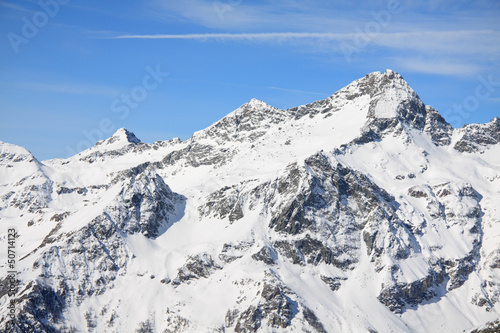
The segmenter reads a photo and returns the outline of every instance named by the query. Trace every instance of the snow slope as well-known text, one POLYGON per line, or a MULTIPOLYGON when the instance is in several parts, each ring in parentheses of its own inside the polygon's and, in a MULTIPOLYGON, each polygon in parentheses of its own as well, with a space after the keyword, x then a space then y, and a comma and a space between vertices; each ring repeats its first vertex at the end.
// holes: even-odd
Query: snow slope
MULTIPOLYGON (((255 98, 189 139, 142 143, 133 133, 121 128, 110 138, 70 158, 39 162, 23 148, 0 142, 0 237, 5 243, 8 227, 17 229, 17 314, 15 322, 8 322, 7 305, 11 299, 3 286, 0 295, 0 328, 6 332, 369 332, 461 332, 483 327, 500 316, 500 122, 497 117, 487 124, 474 124, 455 130, 431 107, 425 105, 399 74, 389 70, 367 74, 324 100, 282 111, 255 98)), ((2 251, 1 269, 6 270, 6 256, 2 251)))

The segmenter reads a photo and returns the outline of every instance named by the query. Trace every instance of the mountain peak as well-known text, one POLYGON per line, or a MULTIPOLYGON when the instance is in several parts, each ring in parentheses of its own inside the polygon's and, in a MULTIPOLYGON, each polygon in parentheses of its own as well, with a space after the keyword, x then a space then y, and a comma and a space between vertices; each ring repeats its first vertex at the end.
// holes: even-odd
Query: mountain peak
POLYGON ((257 109, 268 108, 271 106, 265 102, 264 101, 253 98, 250 101, 242 105, 238 110, 247 109, 257 109))
POLYGON ((125 141, 127 142, 136 144, 142 142, 137 138, 133 132, 131 132, 124 128, 119 128, 113 135, 110 139, 114 139, 118 141, 125 141))
POLYGON ((96 146, 104 146, 107 148, 109 147, 114 149, 123 146, 131 144, 137 144, 141 142, 135 135, 133 132, 131 132, 124 128, 120 128, 109 138, 105 140, 100 141, 96 143, 96 146))
POLYGON ((4 142, 0 141, 0 159, 4 160, 5 159, 9 159, 14 158, 17 156, 31 156, 32 158, 32 155, 28 150, 23 147, 17 145, 4 142))
POLYGON ((394 74, 399 75, 399 73, 395 72, 394 71, 390 69, 386 69, 385 73, 383 74, 388 75, 392 75, 394 74))
POLYGON ((401 89, 409 91, 414 92, 413 90, 405 80, 400 74, 390 69, 385 69, 387 70, 383 73, 379 71, 373 72, 366 75, 364 77, 353 82, 351 85, 356 84, 356 85, 363 84, 368 84, 372 88, 380 88, 377 90, 384 90, 382 89, 393 88, 401 89))
POLYGON ((431 106, 425 106, 400 75, 390 70, 371 73, 324 100, 282 111, 255 98, 188 140, 145 144, 124 128, 72 158, 36 163, 24 149, 0 142, 0 223, 16 230, 0 233, 0 238, 16 243, 15 286, 19 294, 0 293, 0 303, 16 305, 13 319, 9 307, 0 307, 0 332, 55 331, 138 332, 214 332, 227 331, 257 333, 279 331, 338 332, 410 332, 465 331, 499 318, 500 308, 500 236, 498 203, 500 199, 500 120, 453 129, 431 106), (223 300, 213 301, 221 289, 227 291, 223 300), (142 302, 137 302, 138 293, 129 291, 139 284, 142 302))
POLYGON ((0 141, 0 186, 4 186, 11 182, 15 182, 33 175, 39 171, 40 164, 32 154, 26 149, 17 145, 0 141))
MULTIPOLYGON (((378 71, 366 74, 364 77, 358 79, 336 92, 331 96, 326 99, 329 100, 335 100, 340 98, 350 100, 360 97, 367 96, 372 100, 389 99, 396 101, 396 99, 413 99, 418 96, 415 92, 399 73, 388 69, 383 73, 378 71)), ((395 117, 394 113, 391 117, 395 117)))
POLYGON ((372 118, 381 119, 396 118, 401 115, 405 118, 415 111, 415 105, 421 112, 423 109, 423 104, 416 93, 404 79, 400 74, 389 69, 387 69, 384 73, 378 72, 371 73, 360 79, 355 81, 346 88, 354 89, 370 96, 372 105, 369 115, 372 118))
POLYGON ((399 73, 394 71, 390 69, 386 69, 384 73, 380 73, 386 77, 391 79, 396 78, 401 78, 402 80, 402 76, 399 73))
POLYGON ((388 79, 395 80, 404 80, 402 76, 397 72, 390 69, 386 69, 385 72, 376 71, 371 73, 366 74, 364 78, 371 77, 375 77, 388 79))

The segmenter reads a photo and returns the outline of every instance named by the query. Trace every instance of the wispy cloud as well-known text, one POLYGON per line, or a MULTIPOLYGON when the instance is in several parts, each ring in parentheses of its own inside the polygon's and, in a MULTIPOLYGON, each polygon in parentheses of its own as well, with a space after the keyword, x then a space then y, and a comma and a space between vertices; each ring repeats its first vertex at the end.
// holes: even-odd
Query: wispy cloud
POLYGON ((404 31, 418 31, 424 27, 429 30, 486 29, 495 25, 498 20, 496 14, 500 8, 500 3, 496 1, 479 1, 475 3, 471 12, 471 6, 462 1, 444 0, 429 0, 416 2, 404 1, 375 0, 368 2, 347 1, 343 0, 331 1, 314 0, 300 1, 296 0, 278 1, 271 0, 261 1, 233 1, 193 0, 175 1, 155 0, 149 4, 148 17, 163 21, 174 21, 192 24, 211 29, 219 29, 230 30, 234 32, 253 31, 257 29, 295 31, 322 31, 350 32, 357 28, 362 30, 368 22, 377 20, 373 14, 385 16, 393 7, 398 8, 390 13, 388 24, 385 28, 385 32, 404 31))
POLYGON ((486 1, 472 7, 462 1, 444 0, 427 0, 416 3, 402 1, 396 11, 391 11, 392 2, 387 0, 375 0, 360 7, 359 3, 343 0, 332 2, 316 0, 301 1, 297 0, 281 1, 270 0, 253 2, 245 1, 228 1, 196 0, 174 1, 155 0, 151 2, 147 16, 153 19, 172 21, 198 26, 205 32, 208 27, 209 33, 172 34, 123 34, 112 36, 108 34, 104 38, 123 39, 177 39, 207 41, 253 42, 270 43, 294 47, 294 52, 313 53, 340 61, 352 60, 345 50, 355 50, 354 59, 361 61, 367 54, 373 62, 375 56, 385 64, 397 59, 402 68, 414 71, 447 75, 473 75, 484 69, 491 70, 499 65, 500 37, 496 14, 500 8, 500 2, 486 1), (380 24, 380 20, 386 20, 386 24, 380 24))
POLYGON ((226 40, 269 41, 279 40, 292 42, 298 40, 321 40, 351 43, 353 47, 357 46, 355 42, 357 38, 367 39, 367 43, 381 47, 410 51, 415 51, 431 55, 453 54, 454 56, 471 54, 496 55, 500 52, 500 32, 489 30, 465 30, 461 31, 418 31, 369 34, 324 32, 271 32, 249 33, 210 33, 188 34, 164 34, 140 35, 132 34, 109 37, 113 39, 186 39, 207 41, 208 40, 226 40))
POLYGON ((187 22, 211 29, 230 29, 234 31, 253 30, 257 27, 268 29, 302 30, 316 26, 316 31, 323 31, 325 27, 329 30, 352 25, 354 17, 336 10, 326 15, 324 8, 333 6, 315 0, 303 1, 266 1, 262 2, 236 1, 187 0, 181 1, 170 1, 156 0, 150 10, 148 15, 159 20, 187 22))
POLYGON ((0 1, 0 7, 3 7, 20 11, 24 12, 33 13, 34 11, 27 9, 19 5, 3 1, 0 1))
POLYGON ((357 48, 362 53, 375 47, 391 50, 393 57, 401 68, 418 72, 448 75, 473 75, 486 68, 488 62, 497 62, 500 51, 500 32, 489 30, 455 30, 451 31, 418 31, 396 32, 382 32, 375 34, 371 34, 324 32, 270 32, 248 33, 210 33, 188 34, 126 35, 113 36, 112 39, 179 39, 208 41, 212 40, 217 41, 254 41, 267 43, 279 41, 297 46, 303 46, 307 43, 307 50, 316 50, 316 52, 334 52, 342 54, 342 49, 346 47, 357 48), (355 41, 360 38, 367 39, 368 48, 359 46, 355 41))
POLYGON ((464 62, 458 62, 455 60, 451 60, 427 59, 411 57, 405 57, 403 58, 396 58, 395 61, 399 68, 409 71, 432 74, 449 75, 472 76, 484 69, 484 68, 476 64, 464 62))
POLYGON ((491 30, 474 30, 430 31, 431 30, 424 31, 415 31, 377 34, 373 39, 373 43, 378 45, 396 49, 409 50, 413 50, 430 54, 454 53, 455 55, 472 54, 480 54, 484 55, 491 54, 498 54, 500 51, 500 32, 491 30))

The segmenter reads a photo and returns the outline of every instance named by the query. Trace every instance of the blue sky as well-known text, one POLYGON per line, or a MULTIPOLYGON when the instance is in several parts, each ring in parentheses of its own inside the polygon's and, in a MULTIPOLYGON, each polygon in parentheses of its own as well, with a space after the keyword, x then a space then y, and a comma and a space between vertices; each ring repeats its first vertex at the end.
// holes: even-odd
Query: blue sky
POLYGON ((427 1, 295 1, 204 0, 159 1, 0 0, 0 140, 24 146, 41 160, 58 157, 67 157, 94 144, 97 140, 108 137, 118 128, 124 127, 134 132, 142 141, 151 142, 179 137, 185 140, 254 97, 280 108, 288 108, 325 98, 344 86, 370 72, 392 69, 403 75, 425 103, 434 106, 455 127, 474 122, 486 122, 500 115, 500 4, 498 0, 486 1, 435 0, 427 1))

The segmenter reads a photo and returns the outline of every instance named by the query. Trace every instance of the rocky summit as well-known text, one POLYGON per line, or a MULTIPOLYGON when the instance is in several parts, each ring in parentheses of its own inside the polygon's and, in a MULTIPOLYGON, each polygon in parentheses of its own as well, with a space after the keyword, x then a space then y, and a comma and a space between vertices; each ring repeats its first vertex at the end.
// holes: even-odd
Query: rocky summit
POLYGON ((142 143, 133 133, 121 128, 110 138, 70 158, 40 161, 24 148, 0 141, 0 219, 2 246, 12 245, 15 250, 15 264, 8 267, 6 255, 0 264, 3 272, 0 289, 0 332, 323 332, 499 332, 500 308, 500 119, 455 129, 446 122, 434 108, 426 105, 399 74, 389 70, 367 74, 324 100, 282 111, 255 98, 189 139, 142 143))

